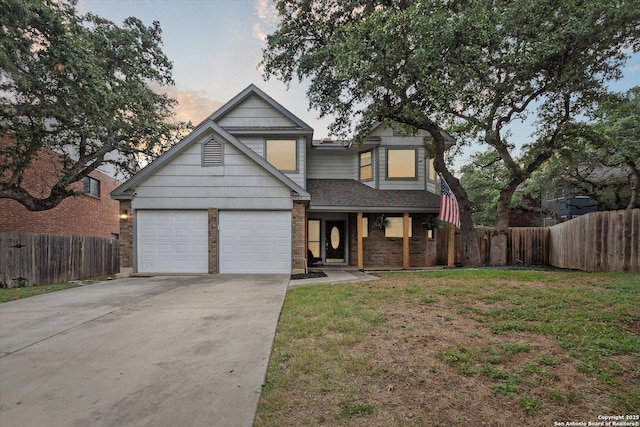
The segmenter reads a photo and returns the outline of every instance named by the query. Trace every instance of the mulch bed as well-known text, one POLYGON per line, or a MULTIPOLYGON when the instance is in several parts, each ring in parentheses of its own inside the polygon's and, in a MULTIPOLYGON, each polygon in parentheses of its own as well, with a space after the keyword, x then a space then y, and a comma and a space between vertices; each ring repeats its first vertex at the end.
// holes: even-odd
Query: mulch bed
POLYGON ((312 278, 320 278, 327 277, 327 276, 324 272, 320 271, 316 272, 314 272, 295 274, 291 275, 291 280, 309 279, 312 278))

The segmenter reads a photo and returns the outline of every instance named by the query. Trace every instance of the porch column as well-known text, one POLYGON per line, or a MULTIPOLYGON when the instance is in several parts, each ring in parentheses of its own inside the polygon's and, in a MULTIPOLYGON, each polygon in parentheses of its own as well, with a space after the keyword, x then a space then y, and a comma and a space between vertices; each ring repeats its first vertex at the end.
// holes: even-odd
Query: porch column
POLYGON ((409 213, 405 212, 403 215, 403 269, 408 269, 410 264, 409 261, 410 257, 409 256, 409 213))
POLYGON ((363 263, 363 213, 358 211, 357 216, 357 268, 361 270, 364 268, 363 263))

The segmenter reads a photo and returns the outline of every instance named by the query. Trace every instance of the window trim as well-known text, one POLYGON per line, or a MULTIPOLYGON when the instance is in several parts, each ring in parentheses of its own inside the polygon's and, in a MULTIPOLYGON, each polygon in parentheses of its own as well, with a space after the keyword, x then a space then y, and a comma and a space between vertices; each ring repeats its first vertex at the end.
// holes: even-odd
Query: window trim
POLYGON ((358 180, 362 182, 369 182, 374 180, 374 158, 373 149, 365 150, 358 153, 358 180), (362 176, 363 166, 365 167, 369 166, 371 169, 371 177, 363 180, 362 176), (362 155, 370 152, 370 162, 367 166, 362 164, 362 155))
POLYGON ((83 189, 82 190, 85 195, 97 198, 100 198, 101 189, 101 185, 100 180, 90 176, 85 176, 82 180, 83 189), (91 183, 96 181, 97 185, 97 194, 93 194, 91 191, 91 183), (89 191, 86 190, 88 189, 89 191))
POLYGON ((368 238, 369 236, 369 223, 368 218, 367 216, 363 216, 362 219, 362 237, 364 238, 368 238))
MULTIPOLYGON (((309 218, 307 221, 307 247, 310 251, 310 244, 318 242, 318 253, 317 257, 322 258, 322 220, 317 218, 309 218), (311 227, 309 225, 311 221, 318 221, 318 231, 317 240, 311 240, 311 237, 317 237, 315 236, 310 236, 311 227)), ((313 255, 316 256, 313 251, 312 252, 313 255)))
POLYGON ((385 166, 385 174, 386 180, 407 181, 414 181, 418 180, 419 175, 418 166, 418 147, 386 147, 385 166), (389 177, 389 155, 390 151, 414 151, 414 177, 389 177))
MULTIPOLYGON (((403 217, 399 216, 392 216, 387 218, 389 221, 385 227, 384 234, 385 232, 385 238, 403 238, 404 236, 404 232, 403 228, 404 226, 403 217), (389 226, 392 219, 399 219, 401 224, 400 231, 401 231, 399 235, 395 235, 391 236, 387 234, 388 230, 389 230, 389 226)), ((411 216, 410 215, 408 219, 409 221, 409 232, 408 237, 411 238, 413 237, 412 233, 413 229, 413 220, 411 216)))
POLYGON ((428 169, 427 172, 427 180, 430 182, 436 182, 437 180, 437 174, 435 170, 434 163, 435 158, 431 158, 427 160, 428 169), (433 175, 433 180, 431 177, 432 173, 433 175))
POLYGON ((299 138, 273 137, 269 138, 265 138, 263 142, 263 147, 264 159, 281 172, 286 173, 299 173, 299 138), (268 145, 269 141, 293 141, 295 149, 295 169, 287 170, 289 169, 280 169, 268 160, 268 145))

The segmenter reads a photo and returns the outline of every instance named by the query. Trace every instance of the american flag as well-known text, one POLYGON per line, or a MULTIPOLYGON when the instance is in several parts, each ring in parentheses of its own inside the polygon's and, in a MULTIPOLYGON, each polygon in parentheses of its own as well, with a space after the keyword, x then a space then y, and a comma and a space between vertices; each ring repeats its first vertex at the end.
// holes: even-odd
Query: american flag
POLYGON ((459 228, 460 226, 460 222, 459 207, 456 198, 443 177, 441 177, 441 192, 439 214, 439 218, 440 220, 449 222, 459 228))

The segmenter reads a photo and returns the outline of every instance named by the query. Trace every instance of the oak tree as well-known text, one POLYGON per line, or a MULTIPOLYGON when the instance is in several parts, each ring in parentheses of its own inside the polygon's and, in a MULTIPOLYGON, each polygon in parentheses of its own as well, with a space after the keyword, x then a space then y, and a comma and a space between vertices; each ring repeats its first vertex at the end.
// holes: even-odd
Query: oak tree
POLYGON ((171 64, 162 51, 161 29, 156 21, 149 28, 136 18, 127 18, 121 26, 92 14, 81 16, 77 13, 75 0, 0 0, 0 140, 0 198, 14 199, 33 211, 52 209, 67 197, 77 194, 73 186, 98 167, 108 164, 125 176, 137 171, 140 162, 157 156, 182 135, 188 125, 172 119, 175 100, 151 90, 150 85, 172 85, 171 64), (33 193, 25 183, 25 173, 37 159, 53 152, 60 159, 51 188, 43 194, 33 193))
POLYGON ((501 238, 493 239, 492 264, 506 263, 506 234, 510 201, 516 189, 566 141, 565 134, 577 116, 606 93, 606 83, 618 77, 629 52, 640 49, 639 33, 640 11, 635 0, 604 1, 506 0, 330 0, 276 0, 280 22, 275 32, 268 37, 262 63, 266 77, 274 76, 288 83, 295 78, 309 80, 308 95, 311 107, 335 118, 332 130, 337 133, 353 133, 356 140, 365 138, 373 123, 390 119, 430 133, 434 140, 435 169, 444 176, 458 200, 461 209, 462 229, 466 248, 466 265, 480 265, 470 205, 466 192, 445 162, 445 146, 441 130, 457 135, 459 143, 478 142, 489 145, 500 157, 509 175, 498 199, 495 222, 501 238), (509 123, 535 115, 536 124, 528 141, 514 141, 509 132, 509 123), (516 147, 520 150, 519 161, 515 160, 516 147))
POLYGON ((557 151, 541 170, 532 176, 532 185, 537 186, 541 192, 549 193, 571 191, 578 195, 588 196, 597 202, 599 209, 607 210, 622 209, 632 209, 640 206, 638 195, 640 188, 640 87, 634 87, 625 93, 616 94, 598 106, 592 121, 561 149, 557 151))

